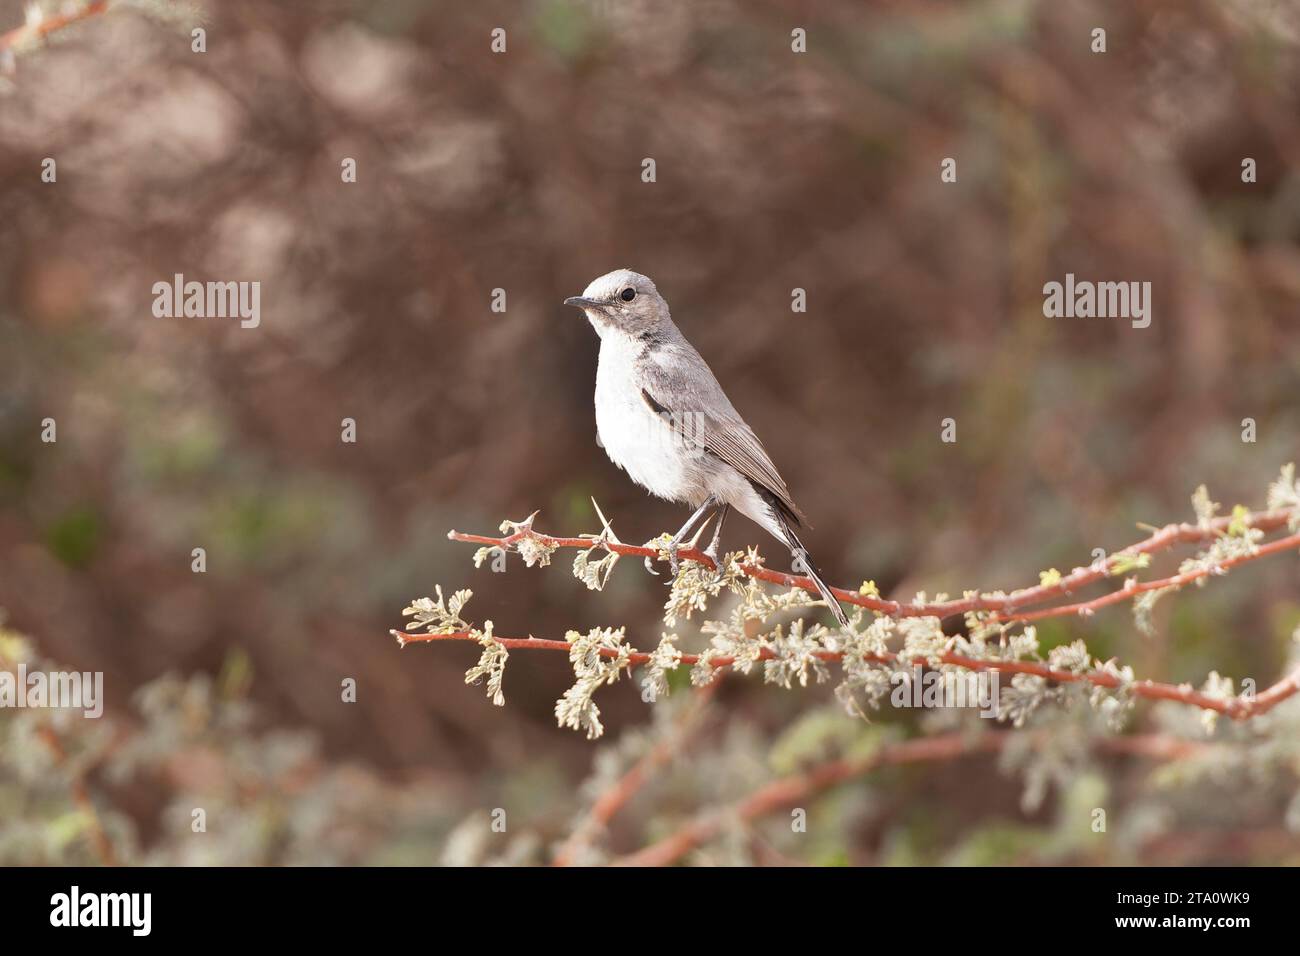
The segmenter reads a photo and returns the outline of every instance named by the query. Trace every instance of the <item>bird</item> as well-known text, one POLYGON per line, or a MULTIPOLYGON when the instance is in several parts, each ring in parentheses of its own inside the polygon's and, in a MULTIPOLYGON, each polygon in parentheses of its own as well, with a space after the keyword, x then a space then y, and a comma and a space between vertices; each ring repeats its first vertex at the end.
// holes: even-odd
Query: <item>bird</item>
POLYGON ((796 533, 807 522, 761 442, 728 398, 708 364, 675 325, 667 303, 650 277, 622 268, 594 279, 580 295, 564 299, 564 304, 582 309, 600 339, 594 400, 597 435, 610 460, 656 497, 696 509, 666 547, 675 578, 678 567, 677 549, 708 512, 717 516, 712 542, 704 551, 717 565, 719 540, 727 514, 733 508, 759 525, 790 550, 796 572, 806 573, 842 628, 848 626, 847 617, 796 533))

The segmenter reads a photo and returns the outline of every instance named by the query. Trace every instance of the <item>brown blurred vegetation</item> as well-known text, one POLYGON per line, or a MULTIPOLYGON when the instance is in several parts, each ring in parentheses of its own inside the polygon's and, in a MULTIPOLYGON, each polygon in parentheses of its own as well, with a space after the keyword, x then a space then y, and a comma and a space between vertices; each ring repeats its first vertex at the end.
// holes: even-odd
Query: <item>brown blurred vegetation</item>
MULTIPOLYGON (((626 266, 655 277, 676 318, 764 441, 814 524, 807 543, 836 584, 873 578, 887 595, 1018 586, 1136 540, 1135 523, 1185 519, 1189 492, 1204 481, 1218 501, 1255 504, 1300 437, 1300 8, 1285 2, 761 2, 222 2, 205 6, 208 53, 190 53, 188 28, 128 9, 89 20, 19 59, 0 111, 0 608, 52 659, 106 674, 110 711, 129 711, 132 691, 163 674, 218 674, 239 658, 264 726, 312 730, 327 760, 352 760, 391 780, 432 779, 464 811, 517 792, 566 815, 595 748, 553 723, 569 668, 547 654, 512 663, 503 710, 461 685, 472 647, 397 648, 387 634, 407 601, 439 584, 475 589, 473 612, 505 633, 560 637, 565 629, 620 624, 654 644, 663 585, 626 564, 599 595, 560 571, 476 571, 446 530, 484 531, 542 508, 538 526, 560 534, 599 530, 592 495, 628 542, 677 527, 685 515, 637 490, 596 447, 591 407, 597 339, 560 301, 606 270, 626 266), (1042 285, 1065 276, 1152 282, 1154 323, 1043 318, 1042 285), (153 318, 151 285, 172 277, 262 281, 262 323, 153 318), (790 53, 791 27, 808 29, 809 53, 790 53), (489 53, 489 31, 507 28, 508 54, 489 53), (940 183, 940 160, 958 158, 958 183, 940 183), (207 575, 190 573, 190 550, 207 548, 207 575), (808 314, 790 312, 791 288, 808 290, 808 314), (1092 27, 1107 29, 1108 53, 1089 52, 1092 27), (357 704, 339 702, 342 678, 357 678, 357 704), (58 444, 39 442, 44 417, 57 419, 58 444), (357 159, 358 183, 340 182, 342 158, 357 159), (58 184, 39 180, 45 156, 58 160, 58 184), (957 444, 938 441, 945 417, 958 420, 957 444), (343 418, 357 420, 358 443, 339 442, 343 418), (1258 161, 1258 183, 1241 183, 1242 158, 1258 161), (642 158, 657 160, 658 182, 640 182, 642 158), (1258 443, 1240 441, 1244 417, 1258 421, 1258 443), (492 289, 507 290, 508 311, 490 312, 492 289)), ((1042 629, 1047 644, 1082 635, 1097 656, 1118 655, 1145 676, 1200 682, 1207 671, 1273 676, 1300 611, 1294 562, 1257 565, 1162 607, 1158 638, 1140 639, 1123 609, 1042 629)), ((736 682, 721 701, 762 736, 821 699, 736 682)), ((603 694, 611 737, 650 718, 629 687, 603 694)), ((935 813, 971 779, 939 769, 915 788, 935 813)), ((996 814, 1017 792, 988 765, 989 799, 996 814)), ((724 545, 764 544, 756 527, 734 518, 724 545)), ((21 3, 0 0, 0 30, 21 22, 21 3)))

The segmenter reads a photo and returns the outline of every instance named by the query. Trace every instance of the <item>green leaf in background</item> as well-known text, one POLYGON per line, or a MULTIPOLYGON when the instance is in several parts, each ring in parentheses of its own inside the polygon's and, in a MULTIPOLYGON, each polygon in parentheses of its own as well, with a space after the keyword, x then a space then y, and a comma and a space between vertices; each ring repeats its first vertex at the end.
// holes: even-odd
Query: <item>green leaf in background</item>
POLYGON ((591 32, 589 19, 583 10, 566 0, 551 0, 542 4, 534 23, 536 33, 541 44, 567 59, 573 59, 585 49, 591 32))
POLYGON ((91 505, 77 505, 65 512, 46 528, 45 541, 51 552, 61 561, 70 567, 80 569, 86 567, 93 558, 102 538, 103 530, 102 522, 96 510, 91 505))

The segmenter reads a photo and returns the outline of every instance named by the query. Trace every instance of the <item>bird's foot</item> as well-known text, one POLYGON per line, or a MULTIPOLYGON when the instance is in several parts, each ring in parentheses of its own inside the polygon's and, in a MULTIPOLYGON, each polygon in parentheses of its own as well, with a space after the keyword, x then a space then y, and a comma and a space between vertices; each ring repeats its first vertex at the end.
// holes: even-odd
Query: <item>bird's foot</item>
POLYGON ((652 562, 667 556, 675 579, 678 568, 677 552, 679 545, 677 540, 665 533, 646 542, 644 547, 656 549, 656 556, 646 556, 643 560, 645 568, 650 574, 658 576, 659 572, 654 569, 652 562))
MULTIPOLYGON (((712 519, 711 515, 698 527, 690 541, 682 542, 682 532, 670 539, 664 550, 667 552, 674 580, 676 578, 680 567, 678 552, 680 548, 698 549, 700 539, 712 519)), ((718 539, 716 534, 710 545, 702 552, 711 557, 715 565, 718 565, 717 554, 718 539)))
POLYGON ((668 542, 664 549, 667 553, 672 577, 676 578, 680 569, 680 563, 678 555, 680 544, 675 538, 668 542))
POLYGON ((658 577, 659 573, 654 567, 652 562, 656 560, 668 560, 671 572, 671 577, 667 583, 670 587, 677 576, 680 569, 679 551, 682 545, 678 539, 668 536, 666 533, 647 542, 644 547, 653 548, 657 552, 655 556, 647 556, 642 560, 646 570, 651 574, 658 577))
MULTIPOLYGON (((670 586, 676 579, 681 568, 679 553, 682 548, 695 549, 699 547, 699 540, 709 522, 707 520, 696 531, 694 537, 688 541, 683 541, 683 533, 672 536, 665 533, 646 543, 645 547, 653 547, 658 551, 657 557, 668 561, 671 572, 670 586)), ((717 538, 704 553, 713 558, 715 565, 717 565, 717 538)), ((653 574, 658 574, 651 566, 652 558, 647 556, 644 560, 645 568, 653 574)))

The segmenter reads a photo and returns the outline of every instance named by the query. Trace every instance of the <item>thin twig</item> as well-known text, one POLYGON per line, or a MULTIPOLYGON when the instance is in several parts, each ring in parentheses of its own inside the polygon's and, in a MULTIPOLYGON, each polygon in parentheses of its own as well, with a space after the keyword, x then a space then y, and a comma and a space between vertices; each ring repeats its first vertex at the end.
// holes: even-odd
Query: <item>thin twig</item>
POLYGON ((1123 588, 1086 602, 1058 606, 1035 612, 1006 615, 995 615, 989 620, 995 622, 1030 622, 1044 618, 1074 614, 1089 614, 1100 608, 1123 602, 1140 593, 1172 587, 1180 587, 1211 575, 1223 573, 1242 564, 1286 551, 1300 548, 1300 532, 1260 545, 1252 552, 1223 560, 1211 567, 1201 567, 1160 579, 1141 582, 1134 582, 1123 588))
MULTIPOLYGON (((1252 697, 1219 698, 1197 691, 1189 684, 1176 685, 1145 680, 1127 683, 1110 671, 1096 670, 1078 672, 1056 669, 1039 662, 972 658, 949 651, 936 656, 937 661, 970 670, 1029 674, 1057 683, 1085 682, 1111 689, 1122 687, 1141 698, 1172 701, 1216 712, 1237 720, 1245 720, 1267 712, 1284 700, 1300 691, 1300 667, 1264 691, 1252 697)), ((564 640, 499 637, 494 635, 493 639, 509 650, 547 650, 568 653, 572 646, 564 640)), ((392 635, 403 645, 413 642, 454 641, 479 641, 479 635, 466 631, 421 634, 393 630, 392 635)), ((902 663, 897 653, 867 655, 867 660, 877 663, 902 663)), ((634 666, 646 663, 652 658, 649 653, 638 651, 627 654, 627 661, 634 666)), ((736 658, 729 656, 709 657, 708 665, 719 668, 733 664, 736 658)), ((833 663, 843 657, 841 652, 821 651, 813 655, 821 660, 833 663)), ((697 654, 681 654, 678 661, 680 665, 693 666, 701 659, 697 654)), ((775 659, 776 654, 765 646, 759 653, 759 660, 775 659)), ((615 650, 602 647, 597 649, 603 657, 611 658, 619 656, 615 650)), ((921 667, 928 663, 925 658, 916 658, 911 664, 921 667)))
POLYGON ((617 812, 630 801, 656 770, 673 756, 691 736, 691 732, 707 708, 707 704, 722 681, 719 673, 715 678, 697 692, 672 732, 656 743, 625 773, 596 799, 583 819, 576 827, 554 858, 552 865, 562 867, 571 866, 579 855, 608 825, 617 812))
MULTIPOLYGON (((107 866, 118 866, 119 862, 113 846, 102 824, 100 816, 84 780, 84 771, 70 774, 70 788, 72 801, 85 816, 92 848, 101 864, 107 866)), ((69 763, 69 755, 58 732, 50 724, 42 724, 36 728, 36 733, 51 753, 57 766, 66 768, 69 763)), ((0 670, 13 673, 13 665, 0 658, 0 670)))
MULTIPOLYGON (((90 0, 84 6, 70 11, 47 16, 36 14, 30 15, 27 22, 0 35, 0 52, 17 48, 27 43, 33 43, 82 20, 107 12, 110 0, 90 0)), ((27 9, 39 11, 39 7, 33 5, 27 9)))
MULTIPOLYGON (((72 801, 86 817, 88 822, 87 826, 92 847, 102 865, 109 866, 119 865, 115 850, 103 826, 97 809, 81 774, 73 773, 70 785, 72 801)), ((69 757, 58 733, 50 725, 42 725, 37 729, 37 733, 53 755, 57 764, 66 767, 69 757)))
MULTIPOLYGON (((1254 552, 1225 560, 1212 568, 1200 568, 1161 579, 1132 584, 1091 601, 1058 606, 1028 613, 1020 609, 1069 595, 1081 588, 1111 576, 1140 556, 1154 554, 1179 544, 1211 541, 1226 534, 1233 523, 1267 533, 1286 526, 1293 512, 1286 510, 1254 513, 1239 517, 1224 516, 1202 524, 1173 524, 1089 567, 1080 567, 1056 581, 1023 588, 1003 595, 985 594, 940 602, 910 603, 881 599, 852 590, 830 587, 840 601, 894 617, 950 617, 974 611, 992 612, 994 622, 1024 622, 1052 617, 1087 613, 1120 602, 1142 592, 1186 584, 1236 566, 1291 549, 1300 549, 1300 532, 1260 545, 1254 552)), ((618 555, 657 558, 658 549, 612 541, 595 542, 589 537, 559 537, 524 528, 506 536, 491 536, 450 531, 448 539, 508 550, 526 538, 551 548, 591 549, 594 543, 618 555)), ((816 592, 816 585, 809 577, 779 572, 756 564, 741 563, 743 574, 758 580, 816 592)), ((679 548, 678 558, 717 568, 713 560, 697 547, 679 548)))
MULTIPOLYGON (((731 807, 702 813, 663 839, 614 861, 616 866, 664 866, 674 863, 687 853, 714 838, 729 825, 748 822, 782 808, 791 806, 831 787, 885 766, 948 760, 972 754, 999 751, 1016 736, 1008 733, 985 733, 973 738, 960 731, 940 736, 916 739, 884 746, 867 756, 830 761, 807 771, 782 778, 765 785, 731 807)), ((1159 735, 1141 735, 1133 737, 1102 738, 1097 744, 1103 750, 1165 760, 1177 759, 1197 753, 1210 745, 1159 735)))

